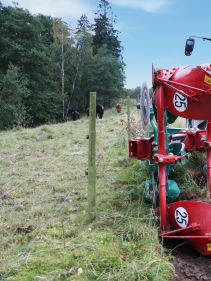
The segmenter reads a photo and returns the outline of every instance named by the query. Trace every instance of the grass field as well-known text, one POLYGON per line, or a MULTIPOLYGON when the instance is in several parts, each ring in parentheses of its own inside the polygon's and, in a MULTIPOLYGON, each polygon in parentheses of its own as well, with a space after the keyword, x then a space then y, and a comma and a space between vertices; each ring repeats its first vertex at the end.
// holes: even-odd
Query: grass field
POLYGON ((147 175, 147 171, 143 163, 128 160, 126 123, 127 117, 125 112, 118 114, 111 110, 105 112, 105 117, 101 120, 97 120, 97 217, 91 224, 87 224, 87 189, 88 121, 85 117, 75 122, 70 122, 54 125, 47 125, 34 129, 26 129, 14 130, 0 133, 0 271, 0 280, 18 281, 45 280, 65 280, 86 281, 90 280, 131 281, 156 280, 154 281, 170 280, 173 270, 168 254, 161 247, 157 238, 157 225, 152 209, 143 202, 143 183, 147 175))

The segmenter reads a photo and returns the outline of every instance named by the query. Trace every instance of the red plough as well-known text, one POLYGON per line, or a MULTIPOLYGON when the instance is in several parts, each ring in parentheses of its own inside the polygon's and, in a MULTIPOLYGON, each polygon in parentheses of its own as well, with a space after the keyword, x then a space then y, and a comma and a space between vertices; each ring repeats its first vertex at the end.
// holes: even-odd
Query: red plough
MULTIPOLYGON (((146 138, 134 138, 129 141, 129 153, 130 157, 149 161, 149 165, 153 167, 153 178, 147 182, 148 194, 157 194, 157 206, 159 205, 160 228, 159 235, 160 239, 172 239, 179 238, 187 240, 190 245, 203 255, 211 255, 211 206, 209 203, 211 200, 211 65, 207 64, 202 66, 192 67, 178 67, 170 69, 157 69, 153 68, 153 84, 151 96, 145 84, 142 89, 141 98, 142 123, 146 126, 146 120, 150 120, 155 132, 146 138), (168 178, 171 173, 171 169, 176 162, 185 160, 192 151, 205 151, 207 160, 207 178, 208 198, 207 202, 197 201, 177 201, 179 196, 180 191, 176 183, 168 178), (170 119, 174 120, 179 116, 188 119, 203 120, 207 120, 207 125, 206 130, 187 130, 181 129, 177 132, 172 133, 168 126, 170 119), (152 106, 149 113, 148 103, 151 97, 152 102, 152 106), (157 122, 157 126, 153 120, 154 115, 157 122), (157 186, 157 192, 154 188, 155 182, 157 186)), ((156 197, 151 200, 155 201, 156 197)))

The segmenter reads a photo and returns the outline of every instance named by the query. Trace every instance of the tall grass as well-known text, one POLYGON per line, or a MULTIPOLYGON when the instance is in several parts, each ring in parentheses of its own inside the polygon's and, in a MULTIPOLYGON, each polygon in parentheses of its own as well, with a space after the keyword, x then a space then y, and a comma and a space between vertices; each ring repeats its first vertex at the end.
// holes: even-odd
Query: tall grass
POLYGON ((0 201, 1 207, 0 242, 0 280, 17 281, 44 280, 74 280, 78 281, 105 280, 128 280, 132 281, 141 280, 169 280, 173 270, 167 254, 163 250, 158 240, 156 218, 150 206, 145 205, 143 198, 143 183, 147 176, 147 170, 144 164, 137 161, 128 160, 127 141, 127 135, 124 125, 127 119, 124 111, 118 115, 115 111, 108 111, 103 120, 97 120, 97 219, 89 225, 86 220, 87 200, 87 177, 88 119, 82 119, 78 121, 49 126, 44 126, 34 129, 25 129, 0 133, 0 201))

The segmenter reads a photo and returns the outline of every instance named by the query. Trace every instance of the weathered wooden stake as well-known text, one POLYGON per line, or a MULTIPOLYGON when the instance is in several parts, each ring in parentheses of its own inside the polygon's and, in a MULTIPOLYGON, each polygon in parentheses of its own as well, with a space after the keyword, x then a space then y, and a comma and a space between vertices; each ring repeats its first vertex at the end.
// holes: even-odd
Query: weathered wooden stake
POLYGON ((128 138, 130 138, 131 133, 130 118, 130 104, 131 106, 130 102, 130 98, 128 95, 127 100, 127 120, 128 118, 127 123, 128 123, 127 126, 128 134, 128 138))
POLYGON ((96 92, 91 92, 90 95, 89 117, 89 146, 88 167, 88 214, 89 220, 93 220, 94 219, 96 215, 95 211, 96 203, 96 92))

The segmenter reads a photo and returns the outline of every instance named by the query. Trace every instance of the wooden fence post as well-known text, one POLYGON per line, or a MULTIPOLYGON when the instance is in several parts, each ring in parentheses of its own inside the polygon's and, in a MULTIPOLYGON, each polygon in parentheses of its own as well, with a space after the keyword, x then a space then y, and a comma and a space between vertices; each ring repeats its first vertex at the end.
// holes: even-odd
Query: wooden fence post
POLYGON ((96 209, 95 211, 96 203, 96 92, 90 92, 90 96, 89 115, 89 143, 88 164, 88 216, 89 221, 92 221, 96 216, 96 209))
POLYGON ((130 104, 131 106, 130 102, 130 98, 128 95, 127 100, 127 121, 128 125, 127 123, 128 137, 129 140, 131 133, 130 118, 130 104))

